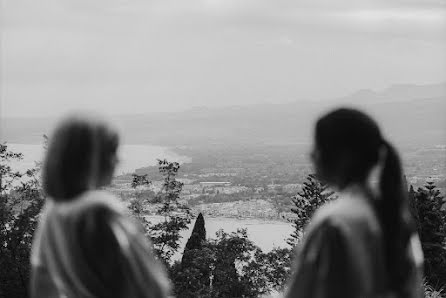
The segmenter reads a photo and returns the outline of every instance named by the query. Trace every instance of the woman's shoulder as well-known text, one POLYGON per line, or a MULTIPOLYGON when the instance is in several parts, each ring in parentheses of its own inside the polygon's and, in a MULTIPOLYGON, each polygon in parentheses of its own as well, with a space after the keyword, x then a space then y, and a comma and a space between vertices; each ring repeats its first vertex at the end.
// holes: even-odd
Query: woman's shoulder
POLYGON ((61 202, 53 203, 54 207, 53 208, 56 212, 65 216, 72 214, 82 213, 94 209, 104 209, 114 213, 120 214, 124 214, 126 209, 123 203, 119 201, 116 197, 106 191, 98 190, 93 191, 89 191, 82 194, 74 200, 67 202, 61 202))
POLYGON ((318 226, 335 226, 339 228, 345 227, 349 229, 352 227, 360 227, 367 226, 374 230, 380 228, 371 202, 360 194, 345 192, 347 193, 341 193, 338 198, 327 203, 316 211, 309 228, 313 229, 318 226))
POLYGON ((94 191, 90 191, 84 194, 83 201, 85 201, 87 206, 88 205, 103 205, 120 212, 124 211, 124 207, 123 203, 119 201, 117 197, 108 192, 100 190, 96 190, 94 191))
POLYGON ((93 218, 105 220, 114 227, 119 226, 130 236, 133 235, 138 235, 142 233, 140 224, 133 218, 129 215, 129 211, 125 206, 123 202, 119 201, 116 197, 109 193, 104 191, 92 191, 85 194, 81 200, 78 208, 79 218, 93 218))

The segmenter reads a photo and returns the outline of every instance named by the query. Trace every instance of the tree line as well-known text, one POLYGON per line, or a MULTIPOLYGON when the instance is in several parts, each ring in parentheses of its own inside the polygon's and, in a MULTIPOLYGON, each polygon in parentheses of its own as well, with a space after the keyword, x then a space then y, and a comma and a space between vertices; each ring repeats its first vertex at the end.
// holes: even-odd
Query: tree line
MULTIPOLYGON (((152 203, 153 199, 142 195, 131 200, 129 208, 134 217, 140 221, 153 244, 154 252, 167 268, 174 287, 176 297, 255 297, 275 291, 282 291, 292 271, 291 263, 295 248, 301 238, 305 227, 316 210, 328 201, 336 199, 336 194, 331 191, 313 175, 307 176, 301 191, 291 198, 292 206, 291 211, 296 214, 296 219, 291 222, 294 228, 293 232, 287 240, 289 246, 285 248, 277 248, 265 253, 249 239, 246 230, 241 229, 229 234, 221 230, 212 238, 206 234, 205 218, 199 214, 183 252, 180 252, 181 231, 187 229, 193 218, 188 206, 179 202, 183 184, 176 179, 180 167, 178 163, 165 160, 158 160, 158 171, 163 177, 163 186, 160 192, 155 195, 155 201, 161 203, 156 213, 161 216, 161 221, 152 223, 147 218, 144 207, 147 203, 152 203), (182 253, 181 259, 174 260, 174 255, 182 253)), ((23 158, 22 154, 9 151, 6 144, 0 144, 0 297, 27 297, 30 271, 29 259, 32 239, 44 201, 44 197, 39 182, 39 165, 23 173, 16 172, 8 165, 9 161, 23 158)), ((446 279, 446 210, 445 199, 433 182, 427 182, 425 186, 415 189, 411 186, 407 187, 411 211, 416 223, 425 257, 425 278, 429 289, 439 292, 444 288, 446 279)), ((146 175, 133 175, 132 185, 135 189, 151 183, 146 175)))

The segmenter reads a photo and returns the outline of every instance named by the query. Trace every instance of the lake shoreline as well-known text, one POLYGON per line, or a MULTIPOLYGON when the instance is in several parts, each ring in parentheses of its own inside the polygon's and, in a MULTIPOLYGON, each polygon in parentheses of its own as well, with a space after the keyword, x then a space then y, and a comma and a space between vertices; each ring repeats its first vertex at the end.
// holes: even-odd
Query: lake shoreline
MULTIPOLYGON (((226 233, 236 232, 238 228, 247 230, 248 237, 253 243, 261 248, 264 252, 270 251, 275 248, 283 248, 288 247, 286 240, 290 237, 294 229, 291 224, 287 224, 283 222, 268 221, 264 221, 256 219, 250 219, 240 220, 232 218, 222 217, 212 218, 204 216, 207 239, 216 239, 216 232, 222 230, 226 233)), ((188 225, 188 229, 181 232, 180 251, 183 249, 192 232, 193 227, 195 223, 195 219, 188 225)), ((146 218, 150 221, 155 222, 163 220, 163 217, 158 215, 148 215, 146 218)))

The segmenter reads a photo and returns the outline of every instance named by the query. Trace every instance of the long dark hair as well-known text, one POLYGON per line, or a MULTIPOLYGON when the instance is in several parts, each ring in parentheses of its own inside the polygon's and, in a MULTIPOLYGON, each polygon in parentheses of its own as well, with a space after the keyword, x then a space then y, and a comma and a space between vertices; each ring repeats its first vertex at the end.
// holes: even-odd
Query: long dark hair
POLYGON ((117 132, 107 123, 96 115, 78 114, 64 118, 56 127, 50 138, 42 170, 43 188, 46 194, 56 201, 68 201, 73 199, 85 191, 91 189, 98 187, 102 179, 113 172, 115 163, 116 153, 119 143, 119 138, 117 132))
POLYGON ((405 252, 410 236, 414 231, 414 227, 408 211, 407 195, 399 156, 394 147, 383 138, 378 126, 372 118, 358 110, 342 108, 333 111, 320 118, 316 124, 315 141, 319 157, 319 166, 326 175, 328 183, 336 181, 337 186, 341 189, 357 183, 365 185, 372 168, 382 162, 382 166, 379 181, 379 196, 373 199, 375 209, 383 231, 383 240, 387 272, 388 272, 387 287, 397 293, 402 289, 403 284, 407 278, 409 262, 405 258, 405 252), (348 156, 349 163, 339 158, 348 156), (347 163, 340 166, 340 162, 347 163), (342 172, 338 170, 342 167, 342 172))

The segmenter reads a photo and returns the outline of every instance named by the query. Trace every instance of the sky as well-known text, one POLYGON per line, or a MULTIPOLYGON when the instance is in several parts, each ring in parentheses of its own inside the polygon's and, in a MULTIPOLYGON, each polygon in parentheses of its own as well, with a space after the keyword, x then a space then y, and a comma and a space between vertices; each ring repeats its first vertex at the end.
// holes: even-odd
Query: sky
POLYGON ((426 84, 446 81, 446 0, 326 0, 62 0, 1 0, 0 113, 2 117, 38 117, 57 116, 73 109, 89 109, 112 115, 174 111, 179 111, 199 106, 215 107, 219 106, 332 99, 352 93, 359 89, 381 90, 393 84, 426 84))

